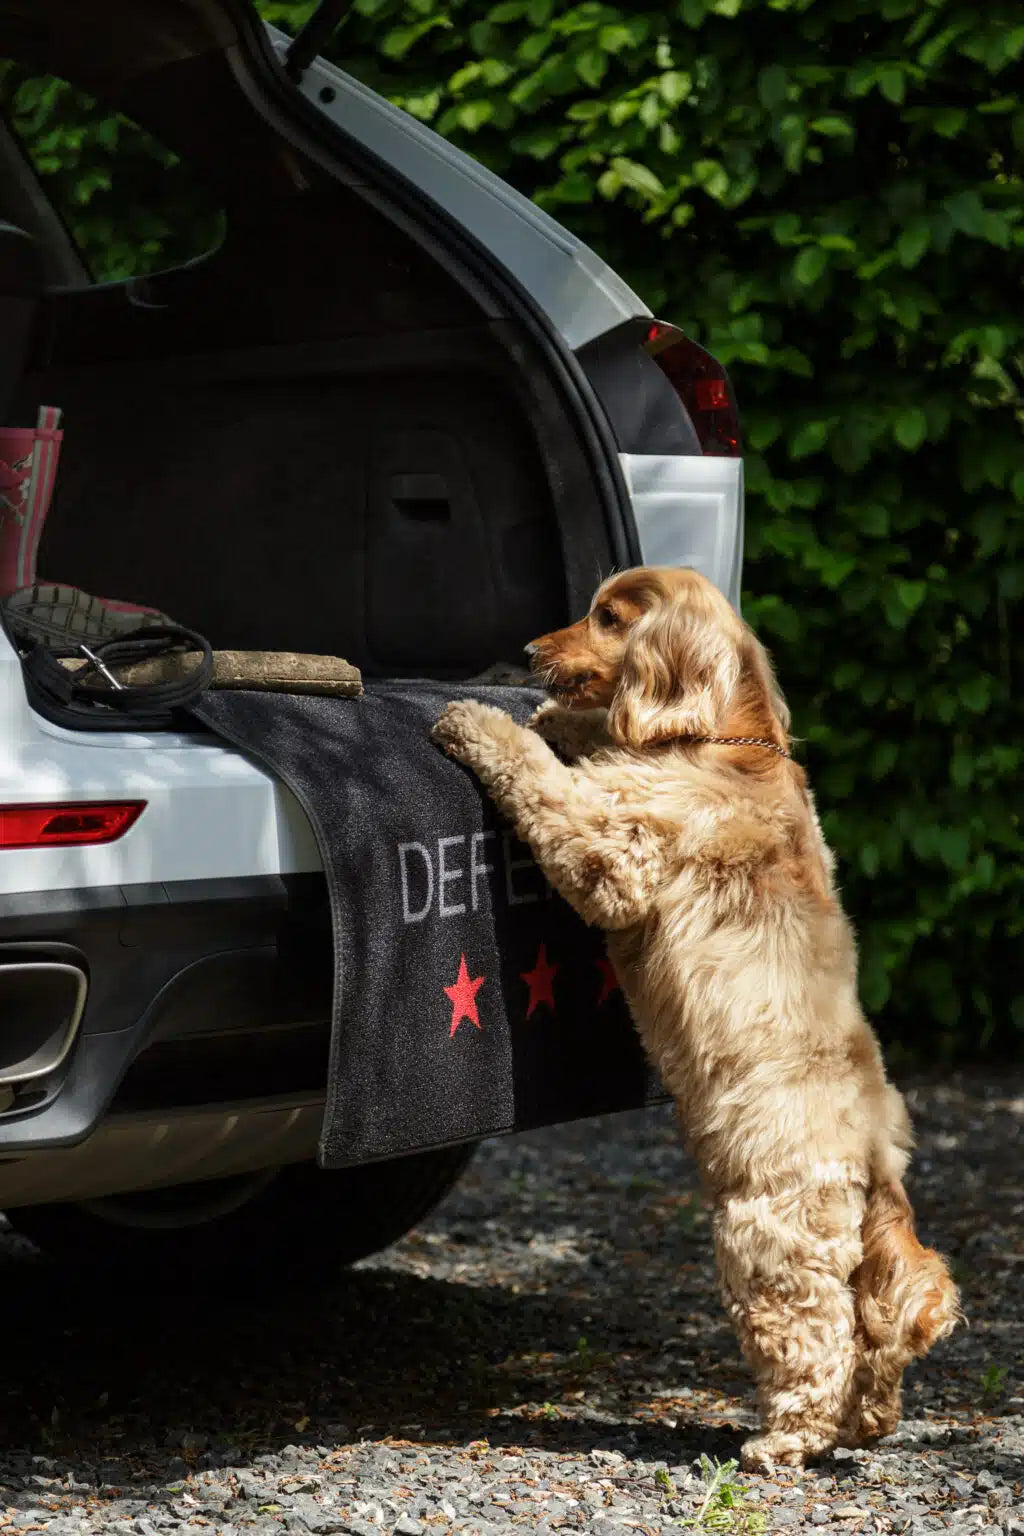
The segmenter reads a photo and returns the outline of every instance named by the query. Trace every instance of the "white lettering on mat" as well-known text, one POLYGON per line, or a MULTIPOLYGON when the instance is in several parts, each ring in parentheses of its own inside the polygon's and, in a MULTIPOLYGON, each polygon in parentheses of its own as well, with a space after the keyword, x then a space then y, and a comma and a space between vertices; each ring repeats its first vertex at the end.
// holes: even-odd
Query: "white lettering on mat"
POLYGON ((421 922, 431 915, 449 919, 480 910, 487 899, 503 899, 510 907, 549 899, 552 893, 531 856, 525 852, 511 833, 489 830, 463 834, 450 834, 426 840, 397 843, 396 850, 401 890, 403 921, 407 924, 421 922), (489 880, 490 875, 499 875, 498 881, 489 880), (488 852, 497 857, 490 863, 488 852))

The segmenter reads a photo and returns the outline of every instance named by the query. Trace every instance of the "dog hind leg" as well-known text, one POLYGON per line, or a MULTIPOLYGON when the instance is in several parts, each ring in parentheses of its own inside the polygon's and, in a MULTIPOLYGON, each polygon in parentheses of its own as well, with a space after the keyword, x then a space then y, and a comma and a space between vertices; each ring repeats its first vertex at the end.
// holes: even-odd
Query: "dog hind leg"
POLYGON ((763 1471, 779 1465, 799 1465, 836 1445, 849 1410, 856 1360, 854 1294, 849 1280, 860 1260, 864 1191, 852 1185, 831 1185, 722 1202, 715 1214, 715 1244, 725 1305, 756 1380, 763 1429, 745 1442, 741 1459, 746 1470, 763 1471))

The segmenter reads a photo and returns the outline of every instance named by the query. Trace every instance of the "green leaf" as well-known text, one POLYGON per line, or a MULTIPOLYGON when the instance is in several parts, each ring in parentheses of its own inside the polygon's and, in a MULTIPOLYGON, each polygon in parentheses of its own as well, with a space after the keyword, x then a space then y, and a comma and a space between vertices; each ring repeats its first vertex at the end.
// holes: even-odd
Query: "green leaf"
POLYGON ((916 450, 925 440, 928 428, 928 421, 925 411, 915 407, 905 410, 898 416, 893 429, 893 435, 900 446, 910 451, 916 450))
POLYGON ((594 182, 592 176, 583 172, 575 172, 563 177, 556 185, 555 190, 559 201, 571 204, 588 204, 594 199, 594 182))
POLYGON ((927 583, 923 581, 899 579, 895 584, 895 592, 901 608, 909 615, 913 615, 919 608, 927 595, 928 589, 927 583))
POLYGON ((590 122, 604 115, 607 107, 603 101, 590 99, 573 103, 566 111, 566 117, 572 122, 590 122))
POLYGON ((936 851, 947 867, 959 871, 965 868, 969 859, 970 846, 969 831, 963 826, 949 826, 940 829, 936 839, 936 851))
POLYGON ((630 27, 619 24, 609 24, 600 28, 597 39, 599 48, 608 53, 619 53, 624 48, 632 47, 634 43, 634 37, 630 27))
POLYGON ((424 19, 412 25, 393 29, 386 34, 381 44, 382 51, 389 57, 397 60, 404 58, 421 39, 437 27, 450 27, 451 23, 448 18, 436 15, 424 19))
POLYGON ((998 63, 994 66, 998 68, 1005 64, 1019 60, 1024 50, 1024 26, 1018 26, 1004 31, 998 40, 997 53, 998 63))
POLYGON ((840 663, 833 673, 833 682, 836 688, 840 690, 848 688, 859 681, 863 674, 863 663, 850 659, 840 663))
POLYGON ((755 419, 748 424, 746 434, 747 442, 756 450, 760 451, 769 446, 778 439, 782 428, 781 419, 777 416, 763 416, 755 419))
POLYGON ((933 115, 932 121, 937 133, 946 138, 954 138, 959 134, 968 121, 968 114, 965 109, 956 107, 945 107, 937 110, 933 115))
POLYGON ((955 229, 970 236, 983 237, 985 232, 985 210, 978 192, 971 188, 946 199, 943 205, 952 222, 955 229))
POLYGON ((762 69, 758 78, 758 96, 763 106, 770 111, 774 111, 785 102, 788 96, 789 82, 789 73, 781 64, 771 64, 762 69))
POLYGON ((597 49, 587 49, 576 56, 574 61, 577 74, 588 85, 594 88, 600 85, 607 71, 608 63, 606 55, 597 49))
POLYGON ((962 682, 957 689, 957 694, 962 704, 973 713, 984 713, 988 707, 990 698, 990 691, 989 680, 986 676, 979 674, 962 682))
MULTIPOLYGON (((529 66, 534 66, 547 54, 554 40, 553 34, 547 31, 539 31, 525 37, 519 44, 516 53, 519 60, 529 66)), ((476 29, 471 27, 471 37, 477 52, 486 53, 489 46, 498 46, 489 42, 476 42, 476 29)))
POLYGON ((795 281, 803 287, 810 287, 821 278, 828 264, 828 254, 818 245, 804 247, 799 253, 794 262, 792 270, 795 281))
POLYGON ((890 740, 884 740, 877 743, 872 751, 869 764, 869 771, 872 779, 878 782, 887 777, 895 765, 899 755, 899 749, 896 743, 890 740))
POLYGON ((728 192, 730 183, 728 175, 720 163, 713 160, 697 160, 693 166, 693 174, 698 184, 716 201, 721 201, 728 192))
POLYGON ((625 96, 612 101, 608 108, 608 120, 611 125, 617 127, 627 122, 638 114, 639 104, 635 97, 625 96))
POLYGON ((897 250, 899 261, 904 268, 911 268, 917 265, 931 244, 931 227, 929 221, 922 218, 916 220, 901 233, 897 241, 897 250))
POLYGON ((687 100, 693 89, 692 77, 687 73, 680 71, 669 71, 661 75, 658 84, 658 88, 663 99, 671 106, 677 106, 687 100))
POLYGON ((790 455, 795 460, 803 459, 822 449, 827 441, 834 424, 834 419, 808 421, 790 438, 790 455))
POLYGON ((847 236, 836 233, 825 233, 818 237, 818 244, 822 250, 827 251, 856 252, 857 247, 854 241, 847 236))
POLYGON ((834 115, 817 117, 809 122, 809 126, 811 130, 823 136, 833 138, 852 137, 854 133, 852 125, 847 118, 834 115))
POLYGON ((796 113, 787 113, 779 122, 776 131, 783 150, 783 161, 788 171, 795 173, 800 170, 805 152, 807 139, 807 128, 804 119, 796 113))
POLYGON ((886 66, 876 71, 876 80, 881 93, 892 103, 898 105, 904 101, 905 95, 905 74, 898 66, 886 66))
POLYGON ((960 789, 969 787, 973 781, 975 769, 975 756, 962 748, 954 752, 950 762, 950 777, 953 784, 960 789))
POLYGON ((615 157, 612 162, 612 169, 618 176, 622 184, 648 197, 658 197, 664 190, 662 183, 652 170, 643 165, 624 157, 615 157))
POLYGON ((460 105, 456 110, 456 118, 461 126, 471 132, 476 131, 492 118, 494 111, 494 105, 491 101, 484 99, 468 102, 460 105))
POLYGON ((890 529, 889 509, 884 503, 872 503, 858 509, 855 520, 861 532, 873 538, 884 538, 888 537, 890 529))
POLYGON ((1008 249, 1011 242, 1012 232, 1010 223, 1003 215, 993 211, 986 211, 983 218, 982 225, 983 236, 989 243, 995 245, 1001 249, 1008 249))
POLYGON ((657 95, 650 93, 642 101, 639 110, 640 121, 647 127, 651 129, 655 128, 662 121, 662 105, 657 95))
POLYGON ((891 994, 891 986, 880 956, 875 953, 862 958, 859 979, 861 996, 866 1012, 877 1013, 884 1007, 891 994))

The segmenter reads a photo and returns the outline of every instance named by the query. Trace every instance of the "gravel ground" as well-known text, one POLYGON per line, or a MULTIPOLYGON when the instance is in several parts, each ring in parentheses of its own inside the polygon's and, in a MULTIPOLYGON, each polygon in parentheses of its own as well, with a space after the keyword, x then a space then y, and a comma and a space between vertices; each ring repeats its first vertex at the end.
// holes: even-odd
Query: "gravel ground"
MULTIPOLYGON (((725 1471, 752 1416, 749 1382, 715 1298, 708 1224, 667 1110, 576 1124, 484 1146, 459 1188, 420 1230, 376 1260, 278 1306, 203 1289, 172 1298, 136 1294, 130 1272, 114 1291, 66 1270, 57 1276, 12 1235, 0 1233, 0 1291, 4 1304, 0 1527, 65 1536, 80 1532, 299 1533, 491 1533, 692 1529, 745 1533, 835 1527, 852 1532, 1000 1531, 1024 1536, 1024 1191, 1020 1182, 1024 1074, 995 1083, 972 1079, 911 1089, 921 1143, 912 1187, 922 1232, 954 1257, 971 1322, 911 1376, 900 1434, 871 1453, 841 1453, 810 1471, 766 1480, 725 1471)), ((267 1231, 266 1247, 289 1241, 286 1231, 267 1231)))

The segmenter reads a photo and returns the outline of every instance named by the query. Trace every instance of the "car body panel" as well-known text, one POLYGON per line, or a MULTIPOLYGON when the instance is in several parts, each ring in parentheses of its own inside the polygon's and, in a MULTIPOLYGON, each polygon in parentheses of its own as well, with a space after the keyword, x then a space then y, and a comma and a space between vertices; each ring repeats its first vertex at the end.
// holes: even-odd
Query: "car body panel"
POLYGON ((289 790, 237 752, 201 736, 107 732, 93 734, 62 729, 33 713, 26 698, 20 663, 6 635, 0 629, 0 805, 96 800, 145 799, 147 807, 132 828, 117 841, 102 845, 0 851, 0 894, 152 882, 282 874, 320 869, 320 859, 309 822, 289 790))
MULTIPOLYGON (((498 259, 547 314, 572 352, 630 318, 650 316, 650 310, 625 282, 591 250, 536 205, 468 155, 328 61, 318 58, 307 68, 299 84, 300 92, 327 118, 433 200, 498 259)), ((274 48, 283 61, 290 40, 279 29, 267 26, 274 48)))
POLYGON ((739 608, 744 522, 743 459, 719 456, 705 457, 620 454, 620 462, 630 495, 645 564, 693 566, 720 588, 735 606, 739 608))

